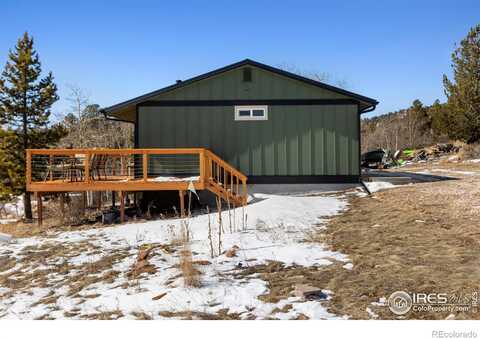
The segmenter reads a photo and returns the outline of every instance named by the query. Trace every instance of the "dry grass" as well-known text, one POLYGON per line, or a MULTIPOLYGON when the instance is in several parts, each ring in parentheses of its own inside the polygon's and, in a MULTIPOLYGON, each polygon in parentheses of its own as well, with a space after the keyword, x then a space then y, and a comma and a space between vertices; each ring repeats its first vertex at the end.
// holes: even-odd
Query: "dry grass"
MULTIPOLYGON (((260 278, 268 283, 269 292, 258 297, 265 302, 276 303, 291 296, 296 284, 306 284, 333 291, 332 299, 324 303, 330 312, 356 319, 368 319, 367 306, 383 319, 396 319, 387 307, 373 306, 381 297, 388 297, 393 291, 402 290, 409 292, 442 293, 462 295, 477 291, 480 278, 480 176, 465 177, 459 180, 411 185, 383 191, 376 193, 370 198, 350 197, 348 211, 330 219, 328 227, 323 231, 312 234, 309 239, 328 244, 330 249, 347 254, 354 264, 351 271, 343 268, 344 262, 332 261, 331 265, 316 267, 286 266, 279 262, 272 261, 267 264, 249 267, 235 273, 237 278, 260 278)), ((422 313, 410 312, 404 317, 408 319, 445 319, 450 313, 426 312, 422 313)), ((457 319, 480 319, 480 313, 469 312, 463 313, 455 313, 457 319)), ((451 169, 465 170, 458 166, 451 169)))
POLYGON ((153 318, 152 316, 142 311, 133 311, 135 312, 131 312, 131 316, 132 315, 138 320, 152 320, 153 318))
POLYGON ((0 224, 0 232, 9 234, 16 238, 21 238, 37 236, 44 236, 49 237, 61 232, 76 231, 103 228, 106 226, 100 223, 85 224, 79 225, 74 227, 67 225, 58 225, 57 220, 49 218, 45 220, 42 226, 38 226, 36 222, 30 223, 26 223, 22 221, 14 222, 6 224, 0 224))
POLYGON ((273 303, 277 303, 281 300, 291 297, 296 285, 299 284, 307 284, 322 288, 327 288, 328 283, 335 275, 337 268, 347 271, 340 266, 344 263, 336 262, 327 267, 306 267, 294 265, 286 266, 281 262, 275 261, 271 261, 267 264, 255 265, 241 270, 235 274, 235 277, 240 279, 249 278, 259 278, 267 282, 268 292, 257 297, 264 302, 273 303))
POLYGON ((164 253, 170 254, 176 251, 171 245, 169 245, 151 243, 144 245, 140 246, 138 252, 136 261, 129 272, 128 271, 127 276, 131 279, 147 278, 147 275, 155 274, 157 271, 157 267, 149 262, 149 258, 154 257, 152 256, 157 255, 160 250, 164 253))
POLYGON ((192 253, 187 243, 180 252, 180 269, 182 273, 185 287, 201 287, 200 275, 200 271, 194 266, 192 258, 192 253))
MULTIPOLYGON (((179 256, 179 260, 178 265, 175 265, 175 267, 179 268, 184 282, 185 287, 201 287, 200 272, 194 265, 192 257, 192 252, 190 248, 189 242, 193 235, 186 224, 188 224, 188 220, 186 220, 186 223, 182 223, 179 230, 172 226, 169 231, 170 233, 171 241, 169 245, 169 248, 180 246, 179 256)), ((167 281, 167 285, 168 284, 174 281, 167 281)))
MULTIPOLYGON (((80 316, 81 319, 98 320, 111 320, 118 319, 125 316, 124 315, 120 310, 115 310, 113 311, 101 311, 96 313, 84 315, 80 316)), ((76 315, 75 311, 74 313, 69 313, 72 317, 76 315)))
MULTIPOLYGON (((168 318, 178 318, 188 320, 194 320, 198 319, 205 320, 237 320, 241 319, 241 313, 235 313, 229 312, 229 309, 221 309, 214 313, 210 313, 194 311, 180 311, 176 312, 166 311, 160 311, 158 314, 163 317, 168 318)), ((255 319, 254 315, 246 319, 255 319)))
MULTIPOLYGON (((71 258, 87 252, 92 253, 98 251, 97 247, 86 240, 81 242, 71 243, 48 242, 42 245, 25 247, 19 254, 20 258, 14 262, 10 260, 6 261, 6 265, 1 267, 3 272, 0 276, 0 287, 10 288, 12 294, 16 292, 28 292, 35 287, 55 290, 64 286, 68 287, 68 296, 92 298, 93 294, 83 296, 78 293, 91 285, 99 282, 112 284, 121 272, 113 270, 113 265, 121 261, 130 255, 127 249, 119 249, 114 252, 107 253, 97 261, 76 265, 72 265, 60 258, 71 258)), ((34 304, 55 304, 58 297, 53 291, 34 304)), ((6 293, 5 298, 10 296, 6 293)))
POLYGON ((463 160, 468 159, 473 159, 480 158, 480 143, 475 143, 477 144, 462 144, 461 148, 458 154, 459 159, 463 160))
POLYGON ((12 221, 12 223, 0 224, 0 232, 3 233, 9 234, 16 238, 30 237, 48 233, 50 228, 44 224, 41 228, 35 223, 24 223, 23 221, 15 222, 12 221))
MULTIPOLYGON (((337 313, 350 315, 354 318, 367 318, 366 307, 397 290, 404 290, 410 292, 445 292, 451 295, 467 294, 477 290, 480 277, 480 231, 479 227, 480 211, 480 177, 470 177, 459 180, 428 183, 402 187, 377 193, 371 198, 354 198, 348 211, 332 220, 324 233, 317 238, 321 241, 327 241, 333 250, 344 252, 351 258, 354 265, 353 271, 344 272, 340 267, 327 286, 334 294, 331 304, 331 310, 337 313)), ((449 313, 416 313, 410 312, 405 318, 438 319, 445 318, 449 313)), ((394 318, 387 308, 371 307, 382 318, 394 318)), ((456 314, 458 318, 480 318, 480 314, 471 312, 456 314)))
MULTIPOLYGON (((457 163, 453 161, 448 160, 448 158, 442 158, 437 161, 433 161, 424 163, 413 163, 408 165, 408 166, 389 169, 386 171, 391 171, 393 172, 398 171, 402 172, 406 171, 410 171, 414 172, 419 171, 437 169, 445 169, 461 171, 467 171, 480 172, 480 165, 477 163, 467 162, 463 162, 457 163)), ((448 176, 454 176, 465 177, 465 175, 462 176, 456 175, 453 173, 449 173, 448 176)), ((437 175, 435 174, 442 175, 442 172, 433 173, 431 174, 437 175)))

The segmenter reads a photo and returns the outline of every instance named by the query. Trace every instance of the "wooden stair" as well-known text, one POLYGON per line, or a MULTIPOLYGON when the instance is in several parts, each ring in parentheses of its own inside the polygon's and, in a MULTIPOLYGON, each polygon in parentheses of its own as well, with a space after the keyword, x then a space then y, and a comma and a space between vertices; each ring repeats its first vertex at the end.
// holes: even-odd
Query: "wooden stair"
POLYGON ((246 205, 247 201, 247 177, 242 173, 209 150, 205 150, 205 175, 207 178, 205 184, 205 188, 224 200, 224 201, 235 206, 239 206, 246 205))

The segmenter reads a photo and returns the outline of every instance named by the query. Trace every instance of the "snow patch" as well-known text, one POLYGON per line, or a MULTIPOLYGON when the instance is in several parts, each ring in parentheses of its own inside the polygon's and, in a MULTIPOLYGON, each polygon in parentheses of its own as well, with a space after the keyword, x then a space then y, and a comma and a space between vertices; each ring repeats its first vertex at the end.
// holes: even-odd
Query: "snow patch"
POLYGON ((467 162, 474 163, 480 163, 480 158, 478 159, 472 159, 467 161, 467 162))
POLYGON ((367 306, 366 311, 369 315, 371 318, 376 319, 379 317, 373 310, 368 307, 367 306))
POLYGON ((169 176, 159 176, 152 179, 149 179, 149 181, 161 182, 178 181, 188 181, 186 182, 195 181, 199 181, 200 177, 198 176, 185 177, 169 176))
POLYGON ((397 187, 397 186, 389 182, 376 181, 374 182, 364 182, 367 186, 371 193, 376 192, 381 190, 394 188, 397 187))
MULTIPOLYGON (((180 219, 167 219, 102 228, 61 233, 51 238, 36 237, 19 239, 17 243, 1 244, 0 255, 9 252, 10 257, 20 258, 19 253, 28 245, 36 246, 48 243, 71 244, 87 241, 97 249, 83 252, 78 256, 61 258, 73 266, 71 273, 75 273, 75 268, 85 263, 93 263, 106 255, 111 255, 121 250, 129 253, 111 268, 120 273, 111 284, 99 281, 80 291, 79 296, 99 296, 81 299, 69 296, 67 285, 59 288, 51 287, 18 290, 0 303, 0 317, 33 319, 47 314, 53 318, 66 318, 64 313, 77 308, 77 316, 119 310, 128 318, 133 318, 132 311, 144 312, 155 318, 161 318, 159 311, 195 311, 213 313, 225 308, 232 312, 241 313, 242 319, 252 314, 258 318, 274 317, 289 319, 303 314, 313 319, 328 319, 337 317, 326 311, 321 301, 304 301, 291 297, 276 304, 261 301, 258 297, 268 292, 267 283, 254 275, 244 278, 233 276, 242 268, 277 261, 290 265, 314 266, 331 264, 332 260, 344 262, 347 269, 350 265, 348 257, 340 253, 328 250, 320 243, 304 241, 311 232, 325 227, 327 217, 336 215, 347 207, 347 201, 340 197, 322 196, 300 196, 253 194, 250 205, 230 210, 224 210, 221 215, 224 231, 222 237, 223 251, 236 245, 240 248, 236 257, 228 258, 224 254, 211 259, 208 237, 208 222, 218 227, 218 213, 198 214, 187 220, 192 237, 190 245, 194 260, 208 260, 212 264, 198 267, 202 271, 200 288, 185 288, 176 265, 179 261, 178 253, 153 255, 148 262, 156 267, 158 272, 138 280, 138 286, 119 287, 129 281, 126 275, 136 260, 136 256, 141 245, 153 243, 171 243, 173 232, 178 234, 182 225, 180 219), (53 292, 58 296, 55 307, 43 304, 32 305, 53 292), (292 307, 287 313, 271 313, 274 309, 291 303, 292 307), (155 301, 151 298, 166 293, 161 299, 155 301)), ((50 274, 47 279, 56 281, 65 277, 58 274, 50 274)))
POLYGON ((471 176, 480 175, 480 172, 466 171, 457 170, 445 169, 436 168, 436 169, 425 170, 417 172, 419 174, 432 175, 432 173, 442 173, 442 175, 447 176, 449 175, 447 174, 455 174, 460 175, 471 176))
POLYGON ((475 175, 479 174, 478 172, 466 171, 455 170, 445 169, 433 169, 430 171, 435 172, 444 172, 456 174, 465 175, 475 175))

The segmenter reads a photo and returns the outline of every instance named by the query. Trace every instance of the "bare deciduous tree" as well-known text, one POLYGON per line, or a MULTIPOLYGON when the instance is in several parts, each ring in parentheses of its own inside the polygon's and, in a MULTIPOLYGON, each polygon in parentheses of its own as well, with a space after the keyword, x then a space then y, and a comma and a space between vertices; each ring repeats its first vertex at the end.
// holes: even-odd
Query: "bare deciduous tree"
POLYGON ((283 70, 308 78, 312 79, 316 81, 327 83, 341 88, 348 88, 348 83, 346 79, 339 79, 331 75, 330 73, 313 70, 304 70, 293 64, 283 63, 277 66, 277 67, 283 70))
POLYGON ((408 147, 413 148, 430 144, 433 142, 433 136, 430 130, 430 119, 428 113, 429 107, 424 106, 419 100, 415 100, 411 107, 396 112, 362 120, 362 152, 380 148, 392 150, 404 149, 408 147))
POLYGON ((99 112, 99 106, 96 104, 91 104, 88 96, 83 89, 74 86, 70 86, 70 95, 67 100, 71 103, 71 111, 63 117, 63 122, 68 131, 68 135, 61 140, 60 146, 79 148, 93 148, 97 147, 106 148, 131 148, 133 145, 133 125, 129 123, 106 120, 104 116, 99 112))

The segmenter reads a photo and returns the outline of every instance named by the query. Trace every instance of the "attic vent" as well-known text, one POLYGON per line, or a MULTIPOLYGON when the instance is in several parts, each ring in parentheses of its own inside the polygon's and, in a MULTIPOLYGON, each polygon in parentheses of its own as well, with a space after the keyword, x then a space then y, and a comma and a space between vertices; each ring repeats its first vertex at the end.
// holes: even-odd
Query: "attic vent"
POLYGON ((243 82, 251 82, 252 80, 252 72, 251 68, 244 68, 243 71, 243 82))

